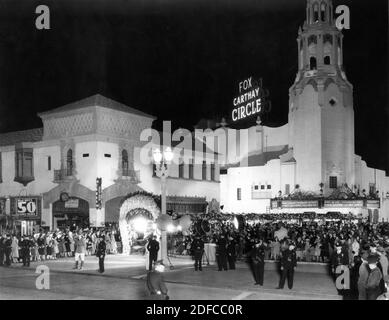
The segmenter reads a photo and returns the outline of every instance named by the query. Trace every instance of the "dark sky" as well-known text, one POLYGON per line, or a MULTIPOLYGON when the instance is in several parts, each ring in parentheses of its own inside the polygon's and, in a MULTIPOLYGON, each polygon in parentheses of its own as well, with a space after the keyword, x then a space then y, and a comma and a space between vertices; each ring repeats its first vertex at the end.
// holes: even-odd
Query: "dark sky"
MULTIPOLYGON (((237 93, 238 82, 250 76, 263 79, 263 84, 270 92, 272 111, 265 119, 265 124, 273 126, 286 123, 288 112, 288 90, 294 80, 297 68, 297 29, 304 22, 306 0, 200 0, 194 1, 170 0, 109 0, 101 1, 79 0, 0 0, 0 132, 40 127, 42 123, 36 114, 98 93, 157 116, 159 120, 172 120, 174 126, 182 126, 190 128, 202 118, 230 116, 233 98, 237 93), (40 4, 48 5, 51 11, 51 30, 38 31, 35 27, 35 7, 40 4)), ((388 9, 386 0, 334 0, 334 5, 345 4, 351 9, 351 30, 344 30, 345 40, 344 64, 349 81, 354 85, 354 95, 356 150, 369 164, 389 171, 388 104, 388 9)))

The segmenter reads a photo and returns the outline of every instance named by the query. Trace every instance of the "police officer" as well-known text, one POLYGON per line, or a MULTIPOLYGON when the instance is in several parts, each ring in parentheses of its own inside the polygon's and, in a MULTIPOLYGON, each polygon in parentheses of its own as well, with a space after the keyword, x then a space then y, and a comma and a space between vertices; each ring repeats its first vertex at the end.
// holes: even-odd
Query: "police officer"
POLYGON ((225 238, 224 234, 221 234, 217 242, 216 253, 216 257, 218 266, 218 270, 220 271, 224 270, 227 271, 227 249, 226 251, 227 246, 227 242, 225 238))
POLYGON ((295 249, 295 245, 292 241, 287 250, 283 251, 281 259, 281 276, 278 288, 276 289, 283 289, 284 287, 285 281, 287 277, 288 279, 288 288, 291 289, 293 288, 294 273, 294 269, 297 265, 297 261, 295 249))
POLYGON ((339 242, 335 244, 335 250, 332 255, 331 260, 331 269, 334 280, 336 277, 336 270, 338 266, 348 266, 349 262, 348 251, 344 249, 344 248, 340 242, 339 242))
POLYGON ((157 260, 159 248, 159 243, 157 240, 157 238, 155 234, 150 240, 147 246, 147 250, 149 251, 149 269, 151 272, 153 262, 156 262, 157 260))
POLYGON ((10 266, 11 264, 12 245, 12 242, 10 234, 7 234, 5 241, 5 254, 6 260, 5 264, 6 266, 10 266))
POLYGON ((0 266, 4 266, 5 250, 5 236, 3 235, 1 235, 0 240, 0 266))
POLYGON ((194 267, 195 267, 195 271, 202 271, 202 258, 204 250, 204 243, 200 236, 196 234, 195 238, 192 243, 191 249, 193 253, 195 262, 194 267))
POLYGON ((230 236, 228 240, 229 240, 227 246, 227 256, 229 267, 229 269, 234 270, 235 270, 236 252, 236 242, 232 236, 230 236))
POLYGON ((264 278, 265 255, 265 246, 262 239, 257 239, 256 238, 254 247, 251 251, 250 254, 252 262, 253 272, 255 281, 255 285, 258 285, 263 286, 264 278))
POLYGON ((24 236, 23 239, 20 244, 21 250, 22 259, 23 263, 23 266, 25 266, 29 267, 30 265, 30 248, 32 247, 32 243, 28 236, 24 236))
POLYGON ((96 253, 96 257, 100 258, 99 259, 99 272, 102 273, 105 271, 104 268, 104 261, 106 253, 106 244, 104 235, 102 235, 101 234, 100 239, 97 245, 96 253))

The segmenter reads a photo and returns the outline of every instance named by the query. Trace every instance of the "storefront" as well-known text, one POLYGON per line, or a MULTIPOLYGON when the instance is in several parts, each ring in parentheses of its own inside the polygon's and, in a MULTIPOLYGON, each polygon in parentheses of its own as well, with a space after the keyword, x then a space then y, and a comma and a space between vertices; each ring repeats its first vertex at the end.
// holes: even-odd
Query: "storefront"
POLYGON ((72 231, 78 227, 82 228, 89 227, 89 203, 85 200, 80 198, 74 197, 69 197, 65 199, 60 199, 54 202, 52 206, 53 222, 53 230, 58 228, 63 229, 69 227, 72 231))

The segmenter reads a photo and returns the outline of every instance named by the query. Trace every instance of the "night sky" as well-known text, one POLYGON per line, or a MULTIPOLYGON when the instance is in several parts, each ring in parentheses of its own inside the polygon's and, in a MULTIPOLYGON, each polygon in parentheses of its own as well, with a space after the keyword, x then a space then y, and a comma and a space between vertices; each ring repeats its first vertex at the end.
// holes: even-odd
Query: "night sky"
MULTIPOLYGON (((263 84, 270 92, 272 111, 264 119, 265 125, 275 126, 287 123, 288 107, 288 90, 294 81, 297 69, 297 30, 304 23, 306 0, 201 0, 193 1, 109 0, 101 1, 79 0, 43 0, 38 2, 30 0, 0 0, 0 133, 43 126, 36 114, 98 93, 158 117, 157 128, 162 120, 172 120, 175 127, 181 126, 191 128, 202 118, 230 118, 233 98, 237 95, 239 81, 251 76, 263 79, 263 84), (41 4, 47 4, 51 11, 51 30, 40 31, 35 28, 35 7, 41 4)), ((356 152, 372 166, 389 171, 388 88, 388 9, 386 0, 333 0, 334 5, 345 4, 351 9, 351 30, 344 30, 344 60, 347 77, 354 86, 356 152)))

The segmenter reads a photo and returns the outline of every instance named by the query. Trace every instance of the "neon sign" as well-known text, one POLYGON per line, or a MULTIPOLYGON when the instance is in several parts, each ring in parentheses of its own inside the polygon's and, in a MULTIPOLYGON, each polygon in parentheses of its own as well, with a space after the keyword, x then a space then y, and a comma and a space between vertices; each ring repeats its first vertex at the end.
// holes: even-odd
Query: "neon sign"
POLYGON ((262 88, 262 78, 257 83, 251 77, 239 83, 239 93, 241 94, 233 99, 233 104, 234 108, 232 111, 232 119, 234 122, 255 115, 259 115, 268 110, 269 104, 266 100, 269 94, 268 91, 262 88))

